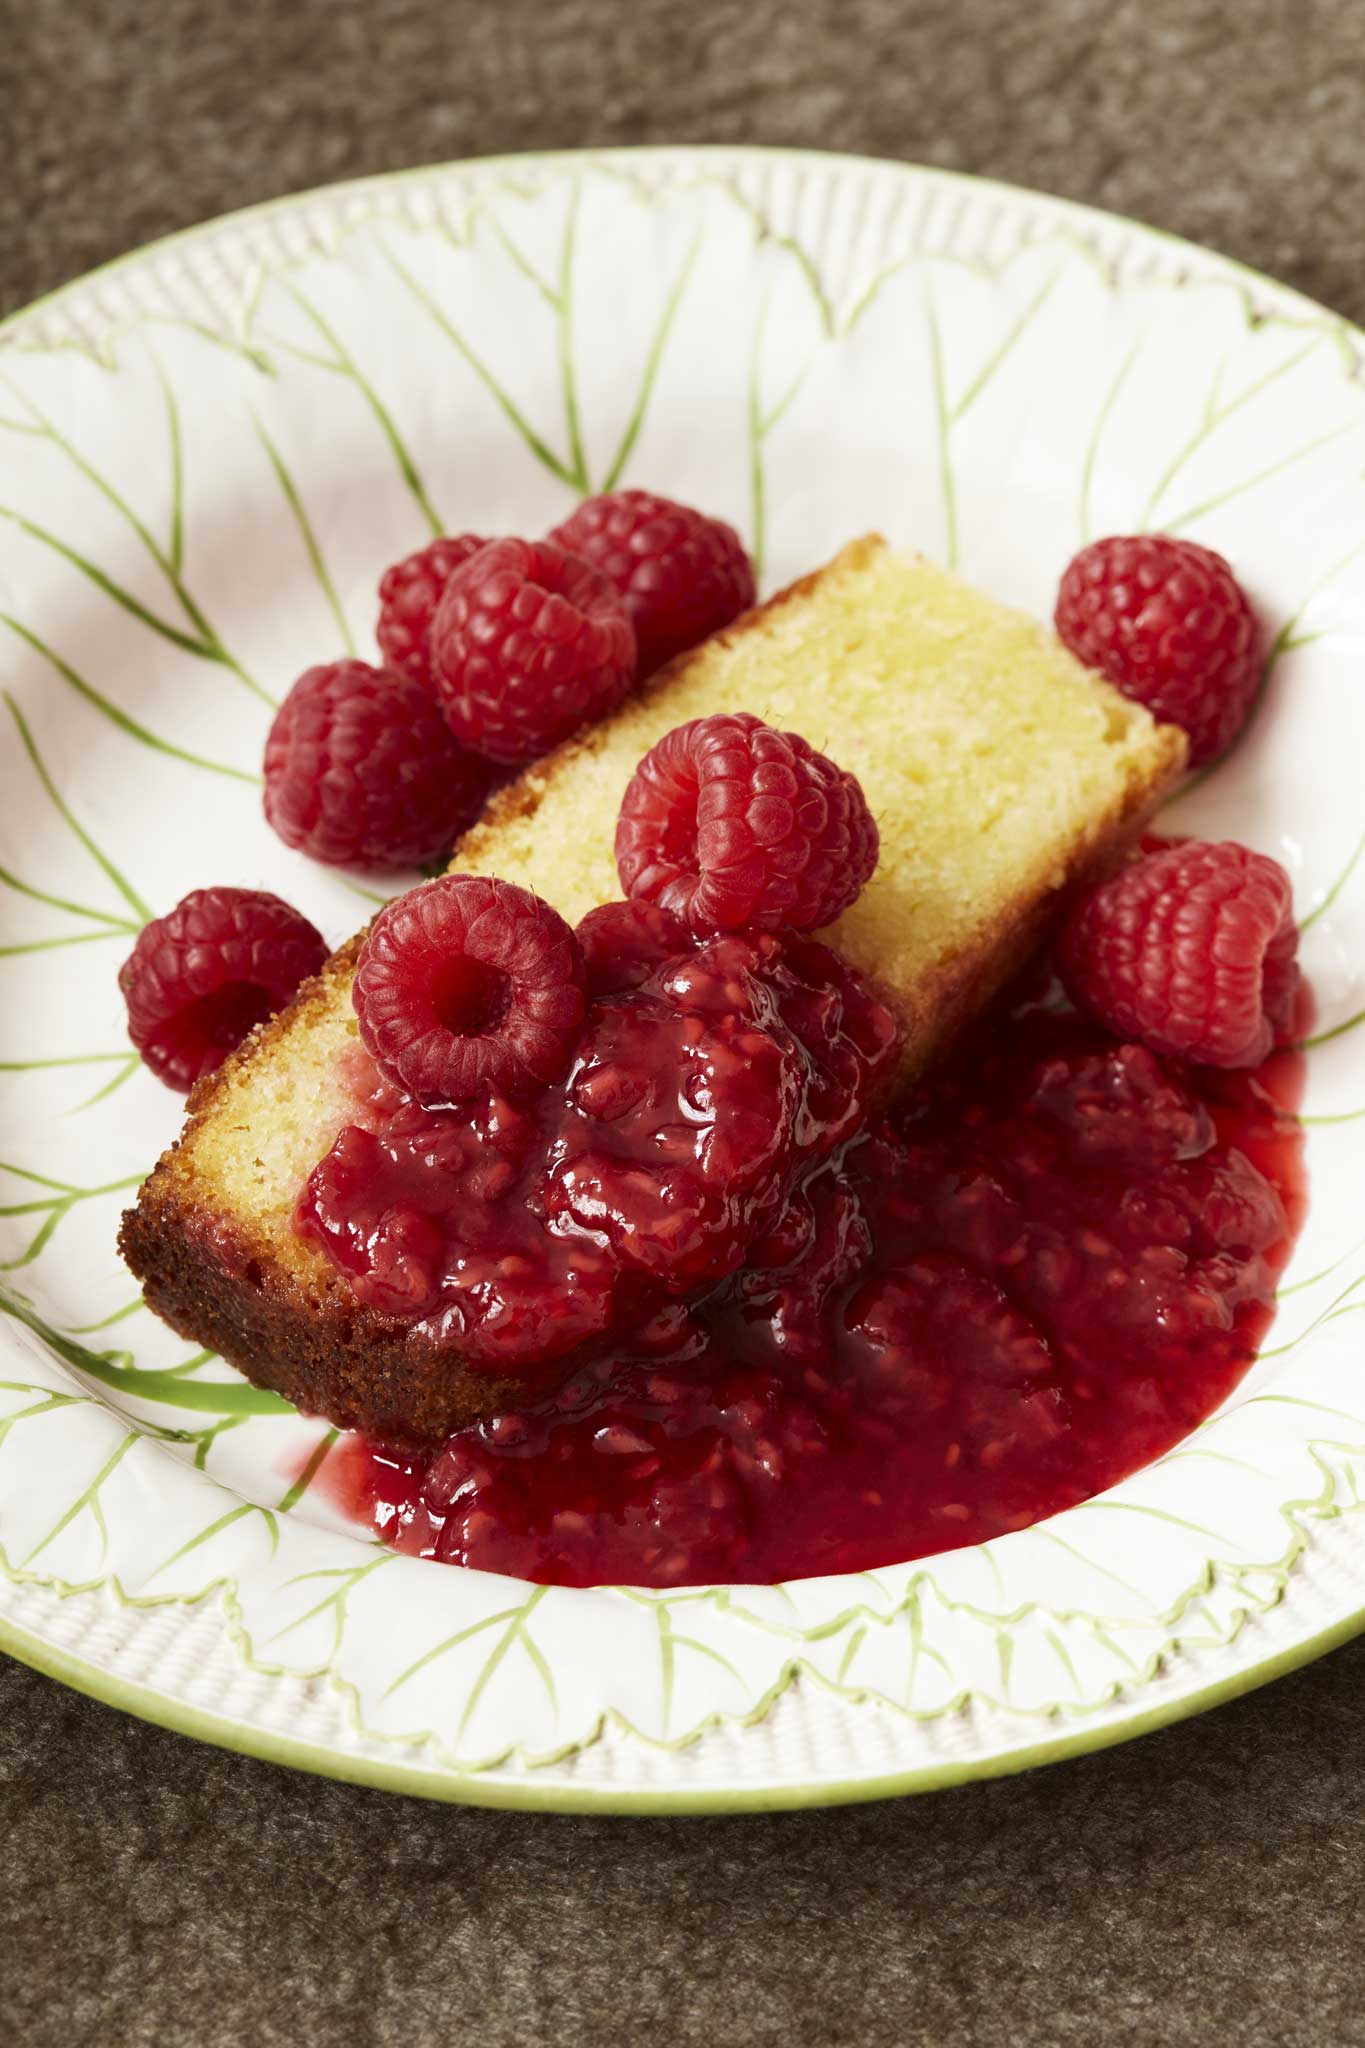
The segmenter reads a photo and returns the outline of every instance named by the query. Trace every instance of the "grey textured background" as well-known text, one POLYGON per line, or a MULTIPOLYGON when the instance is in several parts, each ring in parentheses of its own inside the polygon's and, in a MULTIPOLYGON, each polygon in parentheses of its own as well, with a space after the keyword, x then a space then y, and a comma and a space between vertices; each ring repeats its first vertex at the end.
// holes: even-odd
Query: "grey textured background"
MULTIPOLYGON (((404 2044, 778 2043, 854 2048, 1111 2042, 1365 2044, 1359 1958, 1365 1930, 1365 1643, 1209 1718, 1028 1778, 847 1812, 712 1821, 614 1822, 462 1813, 291 1775, 137 1724, 0 1660, 0 2034, 30 2048, 404 2044)), ((0 311, 146 239, 225 209, 344 175, 503 149, 662 140, 757 141, 868 151, 986 173, 1105 205, 1212 244, 1364 317, 1365 9, 1353 0, 1118 0, 618 0, 388 0, 350 11, 334 0, 0 0, 0 311)))

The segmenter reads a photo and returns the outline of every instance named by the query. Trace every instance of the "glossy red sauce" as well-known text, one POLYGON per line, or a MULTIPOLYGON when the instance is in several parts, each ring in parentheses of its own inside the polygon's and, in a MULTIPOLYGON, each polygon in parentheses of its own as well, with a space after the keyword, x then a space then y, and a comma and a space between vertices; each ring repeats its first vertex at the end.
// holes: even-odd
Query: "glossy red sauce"
POLYGON ((308 1178, 294 1225, 334 1260, 362 1304, 399 1317, 418 1337, 450 1348, 469 1370, 537 1382, 560 1377, 563 1359, 637 1332, 677 1297, 708 1290, 744 1264, 757 1240, 780 1225, 795 1191, 851 1140, 895 1064, 895 1021, 833 952, 813 941, 754 933, 691 944, 671 918, 654 937, 629 927, 630 945, 588 952, 588 1008, 565 1078, 521 1104, 494 1097, 464 1108, 428 1111, 384 1079, 372 1060, 358 1052, 352 1080, 356 1116, 308 1178))
POLYGON ((1001 1006, 953 1060, 871 1127, 810 1155, 746 1241, 746 1261, 701 1292, 663 1302, 642 1332, 595 1354, 537 1406, 462 1430, 435 1453, 412 1458, 350 1438, 328 1465, 333 1495, 400 1550, 545 1582, 579 1585, 762 1581, 865 1569, 995 1537, 1086 1499, 1165 1451, 1225 1399, 1255 1356, 1305 1205, 1297 1054, 1278 1053, 1253 1075, 1185 1069, 1113 1040, 1069 1011, 1027 1000, 1001 1006))

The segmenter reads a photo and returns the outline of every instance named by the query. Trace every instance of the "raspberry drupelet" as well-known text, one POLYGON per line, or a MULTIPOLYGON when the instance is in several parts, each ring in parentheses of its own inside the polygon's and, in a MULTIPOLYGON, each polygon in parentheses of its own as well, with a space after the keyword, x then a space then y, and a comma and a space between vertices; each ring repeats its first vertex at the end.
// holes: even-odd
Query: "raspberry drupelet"
POLYGON ((1190 765, 1195 768, 1224 753, 1244 726, 1255 699, 1263 664, 1263 635, 1250 602, 1224 557, 1196 543, 1158 534, 1101 539, 1077 553, 1062 576, 1055 612, 1056 633, 1078 659, 1101 673, 1126 696, 1145 705, 1158 719, 1183 727, 1190 739, 1190 765))
POLYGON ((1299 977, 1290 877, 1278 862, 1238 844, 1181 841, 1153 852, 1079 899, 1062 930, 1057 951, 1059 971, 1073 1001, 1108 1029, 1170 1056, 1224 1068, 1254 1067, 1290 1035, 1299 977))
POLYGON ((455 571, 488 543, 482 536, 466 534, 441 537, 386 569, 379 586, 380 610, 375 635, 387 668, 435 690, 429 647, 431 630, 444 590, 455 571))
POLYGON ((309 921, 272 893, 216 886, 190 892, 170 913, 147 924, 118 976, 127 1009, 129 1036, 148 1067, 172 1088, 187 1092, 199 1078, 215 1069, 254 1027, 289 1002, 303 981, 321 968, 328 954, 324 940, 309 921))
POLYGON ((725 626, 756 602, 753 564, 731 525, 643 489, 624 489, 587 500, 549 536, 562 547, 592 562, 621 593, 638 637, 637 678, 642 680, 663 664, 725 626))
POLYGON ((276 715, 266 744, 264 806, 267 819, 286 844, 322 862, 376 868, 418 867, 442 856, 479 813, 491 782, 487 765, 460 746, 450 732, 429 689, 409 676, 381 671, 359 661, 346 660, 310 669, 296 682, 276 715))
POLYGON ((565 1069, 584 1010, 582 963, 575 935, 560 916, 531 892, 510 883, 474 876, 446 875, 419 886, 387 906, 375 920, 361 950, 352 992, 362 1038, 376 1059, 417 1101, 428 1107, 536 1091, 557 1078, 565 1069))
POLYGON ((511 767, 531 761, 579 728, 611 712, 629 691, 635 670, 635 634, 621 597, 606 578, 587 562, 548 542, 507 539, 492 542, 454 571, 434 619, 430 647, 440 700, 449 726, 460 742, 498 763, 511 767))
POLYGON ((700 933, 744 928, 813 930, 831 923, 854 902, 877 866, 879 834, 859 783, 796 734, 777 732, 750 713, 712 715, 673 728, 645 756, 624 793, 615 841, 617 868, 625 894, 667 908, 700 933))

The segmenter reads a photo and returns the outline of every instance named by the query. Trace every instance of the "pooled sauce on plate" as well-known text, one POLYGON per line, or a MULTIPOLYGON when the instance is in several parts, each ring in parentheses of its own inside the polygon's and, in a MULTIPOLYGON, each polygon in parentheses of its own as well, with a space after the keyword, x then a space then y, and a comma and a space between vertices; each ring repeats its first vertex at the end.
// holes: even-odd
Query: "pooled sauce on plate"
POLYGON ((1276 1053, 1255 1073, 1186 1068, 1114 1039, 1051 1000, 1001 1003, 952 1060, 821 1161, 736 1270, 700 1298, 665 1303, 641 1331, 603 1351, 535 1406, 464 1428, 436 1451, 414 1456, 351 1437, 324 1467, 332 1494, 400 1551, 549 1583, 665 1586, 853 1572, 993 1538, 1087 1499, 1167 1450, 1224 1401, 1255 1357, 1305 1206, 1298 1053, 1276 1053))

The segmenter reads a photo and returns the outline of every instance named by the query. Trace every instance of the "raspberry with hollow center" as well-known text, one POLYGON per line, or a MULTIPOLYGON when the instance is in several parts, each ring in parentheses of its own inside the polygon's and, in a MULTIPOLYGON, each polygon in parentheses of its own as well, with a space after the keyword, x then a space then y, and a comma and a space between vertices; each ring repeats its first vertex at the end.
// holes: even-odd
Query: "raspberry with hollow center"
POLYGON ((859 783, 797 735, 774 730, 750 713, 712 715, 675 727, 644 756, 624 794, 615 840, 616 861, 624 892, 668 909, 702 933, 748 927, 814 929, 831 923, 856 899, 877 865, 880 837, 859 783))
POLYGON ((1146 706, 1156 718, 1181 726, 1189 736, 1191 767, 1212 760, 1230 747, 1249 715, 1259 685, 1263 656, 1261 627, 1247 597, 1224 557, 1198 544, 1158 534, 1102 539, 1078 552, 1061 578, 1055 612, 1056 633, 1079 660, 1100 672, 1126 696, 1146 706))
POLYGON ((171 1087, 187 1092, 199 1078, 215 1069, 252 1029, 288 1002, 305 979, 320 970, 328 954, 324 940, 308 920, 272 893, 229 887, 213 887, 190 892, 167 914, 146 925, 118 976, 127 1009, 129 1036, 148 1067, 171 1087))
POLYGON ((588 499, 549 536, 555 543, 595 564, 620 592, 636 630, 638 679, 646 677, 672 657, 692 647, 755 604, 756 590, 752 562, 732 526, 672 500, 641 490, 625 489, 588 499))
POLYGON ((1299 977, 1290 877, 1278 862, 1238 844, 1183 841, 1148 855, 1080 898, 1065 922, 1058 945, 1058 969, 1071 999, 1108 1029, 1170 1056, 1218 1067, 1255 1067, 1290 1034, 1299 977))
POLYGON ((522 1095, 555 1081, 567 1065, 584 1013, 582 960, 574 933, 556 912, 531 892, 504 881, 466 875, 446 875, 420 885, 392 902, 376 917, 362 946, 352 989, 362 1039, 382 1068, 426 1108, 438 1108, 491 1095, 522 1095))
POLYGON ((429 645, 431 629, 444 591, 453 573, 487 543, 485 537, 465 534, 439 538, 386 569, 379 586, 380 609, 375 636, 387 668, 435 690, 435 680, 431 665, 429 645))
POLYGON ((308 670, 296 682, 277 713, 266 743, 264 808, 267 819, 287 845, 325 863, 385 868, 422 866, 448 852, 455 839, 477 817, 490 784, 487 766, 456 743, 429 689, 411 678, 348 659, 308 670))
POLYGON ((431 657, 441 704, 451 730, 465 745, 506 766, 535 759, 579 728, 613 710, 630 688, 635 668, 635 635, 622 599, 600 570, 551 543, 506 539, 491 542, 451 575, 431 631, 431 657))

